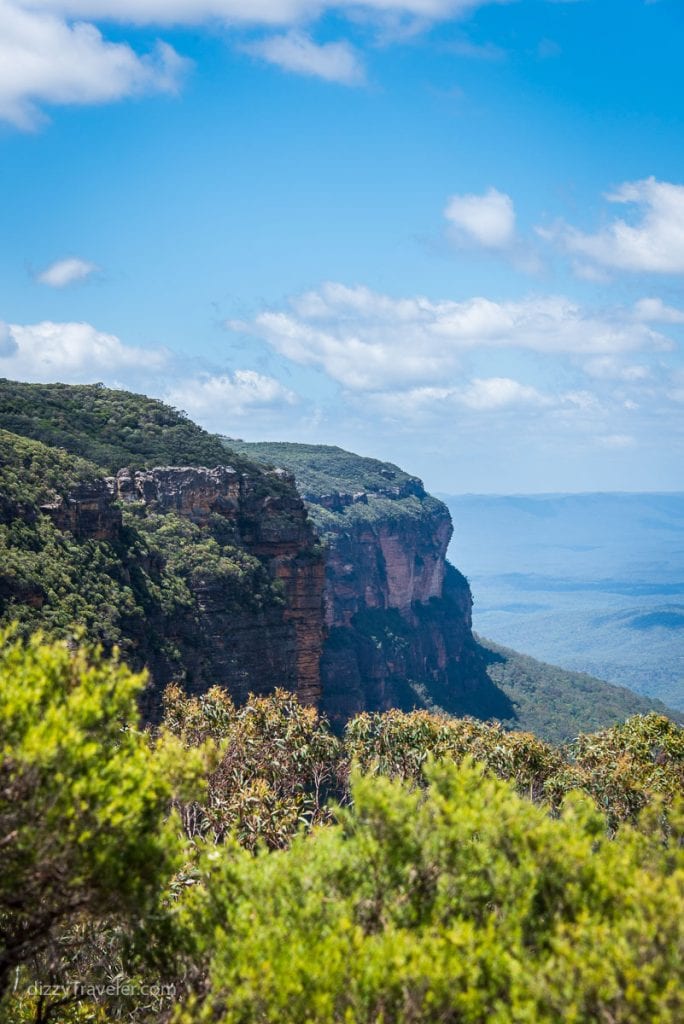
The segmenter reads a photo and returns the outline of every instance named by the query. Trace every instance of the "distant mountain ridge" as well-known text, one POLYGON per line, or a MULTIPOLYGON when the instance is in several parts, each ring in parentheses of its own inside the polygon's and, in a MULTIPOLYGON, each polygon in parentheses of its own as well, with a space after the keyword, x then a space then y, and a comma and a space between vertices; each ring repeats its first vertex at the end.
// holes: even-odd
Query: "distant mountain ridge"
POLYGON ((536 657, 598 676, 684 708, 684 492, 646 494, 587 494, 514 496, 443 495, 455 521, 455 536, 450 550, 472 582, 475 600, 475 628, 505 645, 527 650, 536 657))

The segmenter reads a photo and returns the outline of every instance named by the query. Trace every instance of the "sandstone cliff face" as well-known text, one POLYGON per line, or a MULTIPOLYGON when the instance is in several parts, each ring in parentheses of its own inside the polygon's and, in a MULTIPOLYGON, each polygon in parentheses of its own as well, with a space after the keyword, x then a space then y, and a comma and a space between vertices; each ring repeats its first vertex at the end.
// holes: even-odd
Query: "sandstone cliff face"
POLYGON ((445 559, 453 528, 448 508, 425 492, 421 481, 388 464, 356 456, 336 448, 282 444, 241 443, 243 454, 293 471, 312 518, 326 546, 325 613, 327 636, 321 661, 322 707, 337 727, 357 713, 391 708, 440 707, 451 713, 506 717, 511 715, 510 701, 490 682, 472 636, 472 597, 467 580, 445 559))
POLYGON ((452 533, 451 519, 446 509, 439 508, 434 511, 426 511, 420 518, 398 517, 394 519, 354 520, 339 524, 339 530, 331 529, 327 535, 329 546, 326 569, 326 623, 329 627, 348 626, 358 612, 370 609, 396 609, 410 619, 414 603, 426 604, 430 599, 442 597, 446 566, 446 552, 452 533))
POLYGON ((512 710, 509 700, 490 681, 472 635, 472 598, 467 579, 445 560, 446 550, 453 529, 447 508, 431 501, 420 518, 399 516, 371 524, 355 523, 327 530, 328 552, 325 599, 328 634, 321 663, 324 710, 337 727, 359 712, 398 708, 428 707, 462 715, 510 717, 512 710))
MULTIPOLYGON (((82 620, 105 645, 118 643, 133 665, 149 667, 153 681, 143 708, 149 718, 157 717, 162 687, 173 679, 195 694, 221 684, 240 702, 251 692, 268 693, 279 685, 297 692, 303 702, 321 707, 337 726, 361 711, 420 706, 510 718, 510 709, 496 706, 501 696, 475 658, 471 624, 471 595, 466 579, 445 561, 452 526, 447 507, 426 493, 421 482, 394 467, 335 449, 313 449, 317 462, 307 481, 301 481, 301 464, 295 465, 300 495, 289 472, 262 469, 237 457, 237 467, 165 466, 148 469, 123 469, 110 478, 30 442, 32 458, 47 460, 54 484, 44 487, 36 470, 24 490, 14 484, 26 461, 19 439, 6 501, 0 508, 3 519, 32 523, 35 570, 27 572, 21 560, 0 575, 0 607, 19 603, 34 611, 32 623, 69 623, 61 596, 66 578, 81 598, 82 620), (45 543, 60 564, 50 581, 41 579, 40 550, 45 543), (40 533, 43 518, 48 517, 64 541, 40 533)), ((284 446, 291 451, 313 458, 307 446, 284 446)))
MULTIPOLYGON (((115 477, 91 479, 41 505, 37 511, 49 517, 58 529, 69 533, 80 542, 105 542, 119 553, 124 578, 142 594, 146 618, 124 624, 136 662, 151 669, 153 683, 143 702, 146 715, 156 717, 164 684, 178 678, 190 692, 202 692, 212 685, 224 686, 238 702, 251 692, 268 693, 278 686, 296 691, 304 703, 319 705, 321 697, 320 662, 324 636, 323 596, 325 571, 323 557, 305 508, 290 477, 282 471, 251 476, 223 465, 219 467, 161 467, 140 471, 120 470, 115 477), (190 521, 195 529, 186 542, 188 560, 197 560, 191 545, 214 539, 225 557, 233 551, 253 557, 246 578, 221 574, 202 562, 186 575, 191 599, 169 611, 149 596, 153 586, 163 587, 163 569, 169 553, 148 543, 143 527, 169 516, 190 521)), ((13 598, 29 603, 35 596, 16 593, 13 598)), ((178 572, 185 577, 182 555, 178 572)))
POLYGON ((225 686, 237 700, 244 700, 249 692, 266 693, 279 686, 295 690, 304 703, 317 704, 321 697, 320 662, 323 640, 322 605, 324 566, 306 510, 294 488, 292 479, 282 471, 254 478, 225 466, 212 469, 201 467, 162 467, 133 473, 124 469, 108 481, 113 497, 127 504, 142 503, 150 512, 183 516, 204 530, 215 530, 264 563, 272 579, 280 583, 284 601, 242 611, 226 607, 225 593, 210 574, 195 579, 194 586, 200 612, 201 648, 195 657, 188 651, 184 660, 191 689, 204 689, 206 681, 225 686))
POLYGON ((57 496, 54 500, 40 505, 40 512, 47 514, 61 531, 68 531, 79 539, 91 539, 112 542, 118 539, 122 524, 121 510, 112 502, 112 497, 106 480, 102 478, 95 478, 80 483, 65 496, 57 496))
POLYGON ((323 709, 337 725, 363 710, 384 710, 392 706, 409 707, 431 701, 428 694, 438 690, 447 703, 470 640, 472 597, 466 580, 446 562, 446 551, 453 529, 447 509, 431 500, 417 515, 403 515, 399 507, 393 517, 386 508, 377 518, 341 522, 325 531, 328 548, 326 568, 325 609, 328 636, 322 659, 323 709))

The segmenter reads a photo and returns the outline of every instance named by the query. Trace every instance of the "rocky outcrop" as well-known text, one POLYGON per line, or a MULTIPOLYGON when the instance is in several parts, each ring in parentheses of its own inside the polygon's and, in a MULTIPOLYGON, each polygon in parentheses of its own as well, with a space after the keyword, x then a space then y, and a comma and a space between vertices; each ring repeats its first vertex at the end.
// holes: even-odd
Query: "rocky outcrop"
POLYGON ((483 707, 491 714, 510 715, 511 710, 505 697, 493 687, 474 653, 471 616, 472 598, 467 581, 445 558, 453 528, 447 508, 422 492, 419 508, 404 509, 398 496, 396 509, 383 508, 372 518, 326 519, 327 560, 326 565, 325 612, 328 634, 321 664, 324 710, 337 726, 362 711, 386 710, 391 707, 439 706, 451 712, 480 714, 483 707))
POLYGON ((243 455, 292 470, 326 548, 325 615, 327 634, 321 661, 322 707, 337 727, 357 713, 391 708, 438 707, 453 713, 512 719, 514 711, 504 693, 491 683, 472 635, 472 598, 468 582, 445 558, 454 527, 446 505, 427 494, 421 481, 392 465, 325 446, 237 442, 243 455))
POLYGON ((446 564, 446 553, 453 529, 448 511, 443 506, 432 512, 427 512, 419 517, 378 518, 341 523, 338 530, 330 529, 327 535, 329 548, 326 567, 326 623, 329 627, 349 626, 357 613, 370 609, 396 609, 410 620, 413 606, 442 596, 446 564))
MULTIPOLYGON (((469 583, 445 559, 453 527, 446 507, 426 493, 420 480, 394 467, 335 449, 303 448, 316 465, 305 482, 284 470, 263 468, 236 455, 233 465, 123 468, 110 478, 68 456, 17 438, 0 511, 2 522, 22 521, 34 534, 16 533, 29 554, 0 573, 0 610, 20 604, 33 611, 36 625, 64 619, 63 585, 79 590, 79 605, 93 635, 107 646, 117 643, 132 665, 149 668, 152 681, 143 705, 147 717, 156 718, 164 685, 175 680, 195 694, 221 684, 240 703, 251 692, 266 695, 278 686, 293 690, 305 703, 321 707, 338 727, 359 711, 419 706, 511 718, 511 709, 494 705, 503 696, 474 662, 469 583), (42 580, 39 553, 43 544, 53 544, 59 565, 52 580, 42 580), (61 540, 40 532, 44 516, 65 536, 61 540), (49 467, 50 486, 38 467, 49 467)), ((299 446, 285 445, 289 456, 302 454, 299 446)))
POLYGON ((182 516, 205 530, 219 529, 223 541, 228 540, 263 561, 272 579, 280 584, 284 601, 257 609, 226 610, 223 590, 210 574, 194 584, 199 605, 204 648, 199 659, 188 654, 185 667, 193 689, 202 689, 206 678, 226 687, 240 701, 250 692, 265 693, 278 686, 296 690, 303 702, 317 705, 321 697, 320 662, 323 640, 322 603, 325 566, 303 503, 295 490, 293 479, 282 470, 253 477, 225 466, 219 467, 162 467, 134 472, 124 469, 108 481, 112 496, 126 504, 141 503, 149 512, 182 516))
MULTIPOLYGON (((7 508, 7 520, 45 515, 62 531, 80 543, 101 542, 113 546, 110 562, 119 582, 132 588, 145 614, 121 619, 125 653, 136 665, 149 667, 153 682, 143 700, 146 717, 157 718, 163 686, 176 678, 191 692, 201 693, 214 684, 224 686, 239 703, 251 693, 267 693, 278 687, 294 690, 304 703, 319 705, 321 698, 320 663, 324 637, 323 595, 325 580, 323 553, 291 476, 282 471, 245 473, 229 467, 162 467, 137 471, 122 469, 115 476, 87 478, 36 506, 7 508), (190 590, 189 598, 170 606, 158 597, 165 585, 164 564, 174 552, 159 546, 145 526, 172 515, 193 523, 190 535, 179 534, 178 544, 186 544, 189 569, 176 556, 175 587, 183 580, 190 590), (205 566, 191 548, 208 540, 215 541, 226 560, 243 552, 252 559, 232 572, 213 569, 211 558, 205 566)), ((1 577, 0 602, 13 601, 40 609, 46 597, 39 586, 1 577)))
POLYGON ((122 524, 121 510, 114 504, 106 479, 96 477, 81 482, 64 495, 57 495, 50 501, 39 506, 39 511, 49 516, 60 531, 68 531, 81 540, 98 540, 112 542, 118 539, 122 524))

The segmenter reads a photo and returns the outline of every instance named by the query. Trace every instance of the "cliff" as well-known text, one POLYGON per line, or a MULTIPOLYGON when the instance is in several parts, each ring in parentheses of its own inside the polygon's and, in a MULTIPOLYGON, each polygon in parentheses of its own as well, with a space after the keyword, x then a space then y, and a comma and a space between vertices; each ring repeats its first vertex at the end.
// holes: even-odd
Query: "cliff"
POLYGON ((122 470, 108 482, 112 498, 145 513, 145 518, 176 516, 187 520, 196 528, 198 538, 208 537, 258 560, 252 567, 263 566, 272 585, 260 587, 256 575, 248 578, 256 592, 232 594, 220 572, 212 571, 212 559, 199 563, 192 577, 192 589, 196 602, 198 632, 192 644, 194 656, 185 637, 183 662, 188 690, 203 690, 209 684, 224 685, 237 700, 244 700, 250 692, 266 693, 279 686, 296 691, 303 702, 318 705, 321 697, 320 662, 323 640, 322 607, 324 563, 303 503, 294 487, 294 480, 280 469, 269 473, 242 473, 226 465, 211 469, 204 467, 158 467, 143 471, 122 470), (262 589, 262 600, 254 601, 262 589))
POLYGON ((230 441, 226 443, 250 458, 291 470, 326 549, 324 605, 327 634, 321 662, 322 706, 333 722, 340 724, 357 713, 399 707, 439 707, 451 713, 514 719, 515 711, 509 698, 491 682, 472 635, 472 596, 466 579, 445 558, 453 527, 447 506, 426 493, 421 481, 390 464, 363 458, 333 447, 230 441))
POLYGON ((25 634, 39 628, 51 636, 72 638, 75 627, 110 650, 116 644, 132 667, 150 669, 151 679, 142 710, 150 720, 159 716, 161 691, 170 680, 199 695, 217 683, 242 702, 249 692, 268 693, 278 686, 297 692, 303 702, 323 708, 337 727, 359 711, 421 707, 502 720, 557 741, 653 708, 677 718, 659 702, 480 643, 471 630, 472 595, 466 578, 444 559, 453 528, 446 506, 426 493, 420 480, 395 466, 328 447, 230 442, 208 434, 180 413, 150 399, 97 386, 29 385, 0 380, 0 626, 14 621, 25 634))
POLYGON ((109 647, 119 645, 130 664, 151 669, 152 684, 145 697, 144 710, 148 717, 157 717, 162 686, 174 679, 191 692, 202 692, 215 683, 224 686, 240 702, 249 692, 266 693, 279 686, 296 691, 303 702, 317 705, 321 699, 320 662, 323 638, 324 561, 303 503, 290 477, 282 472, 266 472, 239 459, 241 467, 155 467, 140 470, 122 469, 114 476, 59 449, 0 430, 0 621, 17 620, 26 632, 39 627, 52 635, 69 636, 75 624, 86 628, 87 635, 109 647))

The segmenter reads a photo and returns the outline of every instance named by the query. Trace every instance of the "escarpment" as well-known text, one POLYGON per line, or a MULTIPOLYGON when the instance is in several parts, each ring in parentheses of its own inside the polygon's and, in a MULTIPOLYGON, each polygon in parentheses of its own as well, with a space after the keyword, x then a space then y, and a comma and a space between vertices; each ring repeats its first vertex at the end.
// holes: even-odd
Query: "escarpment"
POLYGON ((357 713, 391 708, 438 707, 453 713, 510 719, 516 716, 510 700, 490 680, 472 634, 472 598, 467 579, 445 560, 453 528, 447 506, 426 493, 421 481, 394 466, 331 447, 227 441, 246 456, 291 470, 326 549, 325 596, 326 639, 321 660, 322 708, 338 726, 357 713))
POLYGON ((163 686, 175 680, 190 692, 201 693, 213 685, 224 686, 237 701, 281 687, 296 691, 303 702, 318 705, 321 697, 320 664, 324 632, 323 613, 324 566, 322 552, 292 479, 286 473, 241 466, 123 468, 110 477, 95 465, 38 442, 0 430, 0 622, 17 621, 23 630, 41 628, 53 635, 69 637, 75 625, 108 648, 118 645, 132 666, 149 669, 151 681, 144 697, 143 710, 148 718, 158 717, 163 686))
POLYGON ((303 503, 295 489, 293 478, 281 470, 250 475, 227 466, 212 467, 160 467, 134 472, 124 469, 108 481, 113 497, 149 516, 181 517, 191 523, 198 535, 245 553, 254 561, 226 585, 225 573, 212 571, 213 560, 199 561, 190 581, 197 603, 199 633, 191 645, 197 653, 186 650, 183 660, 188 689, 205 689, 207 683, 225 686, 237 700, 244 700, 249 692, 266 693, 278 686, 295 690, 304 703, 318 704, 321 696, 320 663, 323 641, 323 612, 324 561, 303 503), (254 571, 260 565, 266 569, 267 578, 254 571))
POLYGON ((177 680, 188 692, 201 693, 213 685, 224 686, 236 700, 280 686, 296 691, 304 702, 323 708, 337 725, 361 710, 421 706, 511 718, 512 710, 473 653, 470 591, 466 580, 444 559, 452 528, 447 508, 426 493, 420 480, 391 465, 328 447, 228 444, 156 400, 98 386, 30 385, 0 380, 0 427, 6 430, 8 457, 0 468, 0 555, 0 619, 68 637, 76 624, 107 648, 118 645, 128 662, 151 672, 144 713, 155 718, 165 684, 177 680))
POLYGON ((533 728, 553 740, 563 740, 654 706, 638 696, 477 641, 471 631, 472 595, 467 581, 445 558, 453 527, 446 506, 427 494, 420 480, 395 466, 330 447, 234 442, 207 433, 179 412, 152 399, 99 386, 35 385, 0 380, 0 628, 11 623, 24 636, 36 630, 73 642, 75 635, 118 651, 132 667, 149 671, 142 710, 148 721, 159 718, 164 687, 171 681, 198 695, 217 684, 239 701, 283 686, 326 713, 338 728, 359 711, 419 707, 504 720, 509 726, 533 728))

